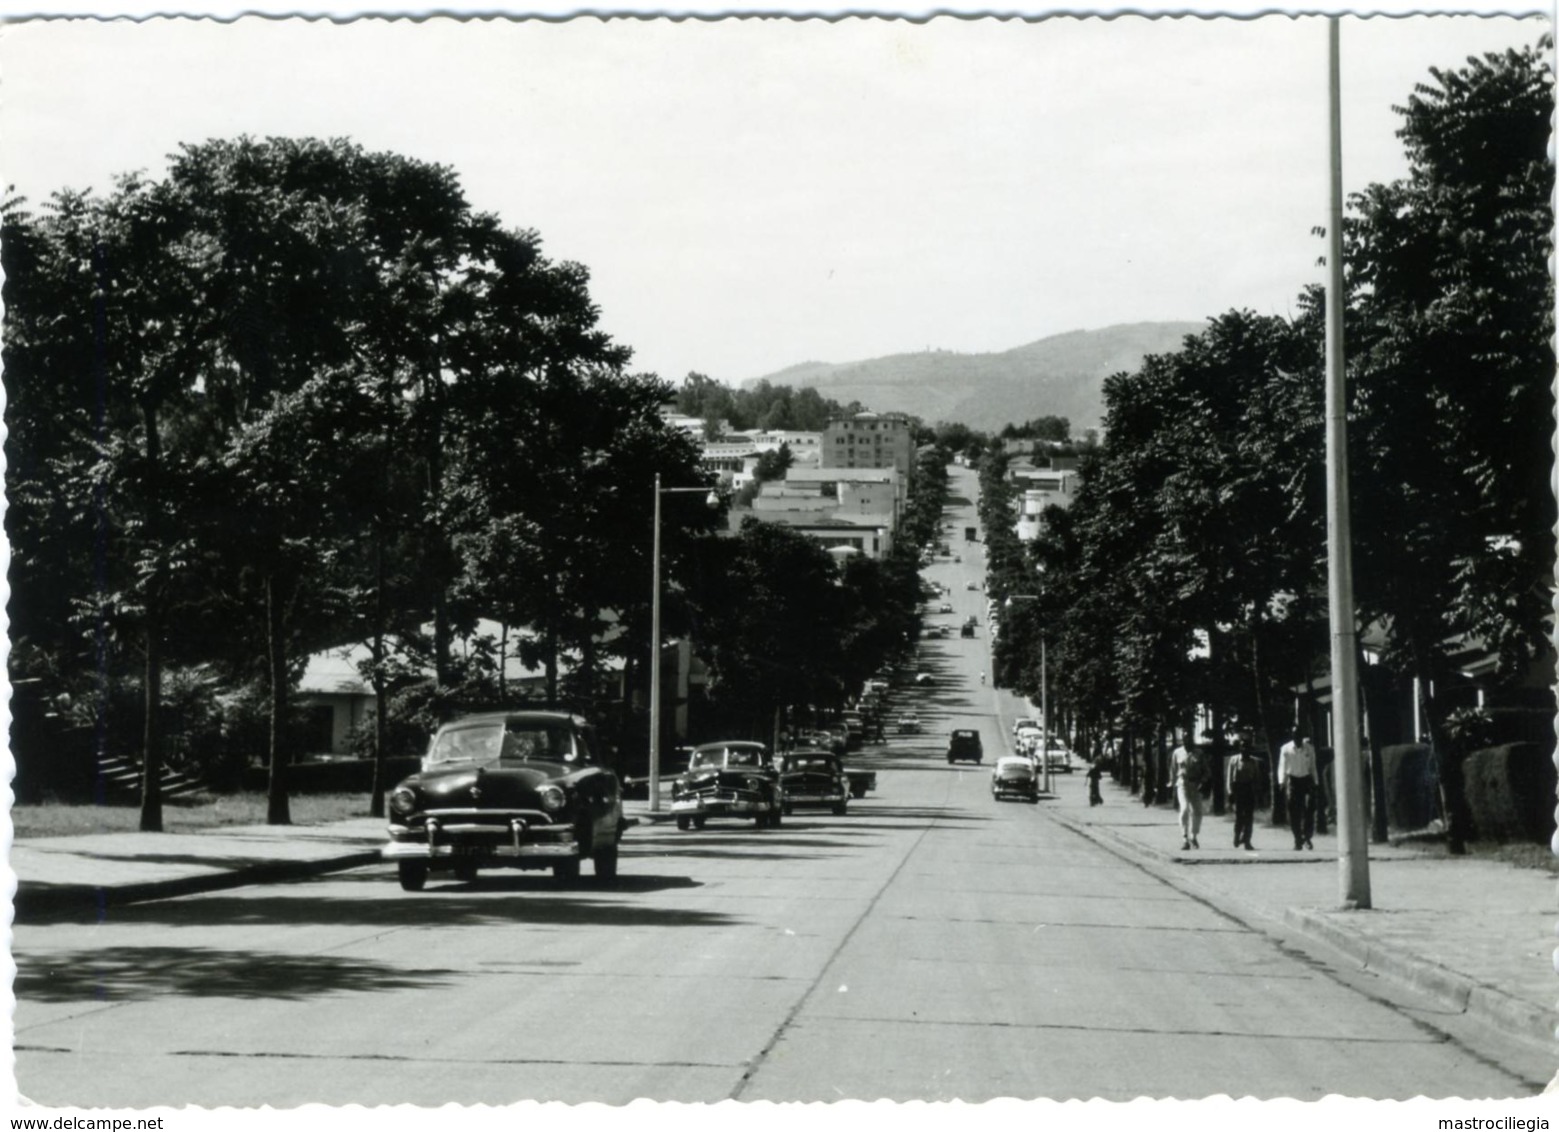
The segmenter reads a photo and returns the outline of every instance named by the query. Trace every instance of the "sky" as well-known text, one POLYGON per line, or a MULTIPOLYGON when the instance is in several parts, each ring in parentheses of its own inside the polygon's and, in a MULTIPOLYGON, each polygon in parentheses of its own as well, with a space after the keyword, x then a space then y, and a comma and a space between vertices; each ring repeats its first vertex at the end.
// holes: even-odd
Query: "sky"
MULTIPOLYGON (((1057 333, 1136 321, 1198 319, 1236 308, 1286 315, 1303 286, 1319 280, 1326 207, 1326 20, 1275 15, 1259 18, 704 20, 454 20, 20 21, 0 28, 0 178, 36 202, 61 187, 108 189, 115 174, 140 169, 159 176, 178 144, 241 134, 338 136, 455 168, 473 206, 540 234, 547 256, 586 265, 604 330, 634 350, 633 368, 676 381, 693 369, 735 384, 805 361, 845 362, 923 349, 999 352, 1057 333)), ((1435 66, 1460 66, 1468 55, 1535 42, 1547 22, 1506 18, 1422 16, 1342 20, 1344 180, 1349 191, 1406 173, 1393 110, 1435 66)))

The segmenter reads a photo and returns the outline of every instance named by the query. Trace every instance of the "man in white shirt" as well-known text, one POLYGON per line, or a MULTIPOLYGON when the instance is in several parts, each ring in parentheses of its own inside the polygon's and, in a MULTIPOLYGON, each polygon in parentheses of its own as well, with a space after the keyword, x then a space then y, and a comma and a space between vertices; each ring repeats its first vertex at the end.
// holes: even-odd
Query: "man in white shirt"
POLYGON ((1182 850, 1199 848, 1198 838, 1202 815, 1201 787, 1206 777, 1206 766, 1203 755, 1187 737, 1186 743, 1175 748, 1171 757, 1171 772, 1175 789, 1183 840, 1182 850))
POLYGON ((1314 816, 1313 807, 1316 779, 1316 754, 1309 741, 1302 733, 1296 732, 1292 739, 1280 749, 1278 780, 1282 785, 1286 795, 1295 850, 1313 848, 1314 816))

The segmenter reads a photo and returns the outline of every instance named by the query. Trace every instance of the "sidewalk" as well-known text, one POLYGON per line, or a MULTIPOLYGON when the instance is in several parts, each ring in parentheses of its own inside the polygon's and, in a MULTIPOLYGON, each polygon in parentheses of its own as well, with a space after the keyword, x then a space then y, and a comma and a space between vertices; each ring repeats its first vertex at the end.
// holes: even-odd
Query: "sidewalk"
POLYGON ((1371 910, 1342 909, 1342 874, 1335 831, 1314 836, 1314 850, 1293 851, 1290 831, 1271 825, 1269 812, 1258 812, 1252 838, 1255 852, 1232 847, 1233 809, 1223 816, 1204 815, 1197 849, 1183 851, 1177 811, 1171 806, 1148 806, 1106 777, 1100 785, 1105 804, 1089 807, 1085 774, 1053 775, 1053 796, 1043 803, 1054 818, 1099 843, 1148 864, 1158 875, 1240 918, 1280 923, 1330 944, 1364 969, 1431 994, 1448 1009, 1475 1017, 1509 1034, 1553 1048, 1559 983, 1555 972, 1554 937, 1559 905, 1554 876, 1490 860, 1441 857, 1411 846, 1368 845, 1371 910))

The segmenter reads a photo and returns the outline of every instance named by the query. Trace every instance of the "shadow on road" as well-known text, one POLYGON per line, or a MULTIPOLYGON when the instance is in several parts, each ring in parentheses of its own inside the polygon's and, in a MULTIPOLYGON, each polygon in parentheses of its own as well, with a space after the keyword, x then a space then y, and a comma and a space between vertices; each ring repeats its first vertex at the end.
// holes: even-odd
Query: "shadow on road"
POLYGON ((164 924, 183 928, 262 924, 289 925, 431 926, 452 927, 515 923, 534 925, 597 925, 631 927, 709 927, 741 922, 735 917, 695 911, 656 908, 612 898, 702 885, 689 876, 623 872, 610 887, 598 887, 588 874, 567 888, 546 874, 483 873, 474 884, 456 881, 450 873, 434 874, 423 893, 405 893, 399 888, 394 871, 377 865, 328 878, 187 899, 130 904, 103 909, 76 907, 34 916, 30 922, 38 924, 164 924), (364 886, 365 895, 343 897, 318 891, 319 884, 364 886))
POLYGON ((265 951, 160 946, 97 947, 74 952, 52 952, 40 957, 18 956, 14 988, 17 999, 44 1002, 120 1002, 172 996, 289 1000, 298 1001, 324 994, 420 989, 448 983, 460 973, 438 968, 403 968, 376 963, 360 957, 336 957, 325 955, 291 955, 265 951))

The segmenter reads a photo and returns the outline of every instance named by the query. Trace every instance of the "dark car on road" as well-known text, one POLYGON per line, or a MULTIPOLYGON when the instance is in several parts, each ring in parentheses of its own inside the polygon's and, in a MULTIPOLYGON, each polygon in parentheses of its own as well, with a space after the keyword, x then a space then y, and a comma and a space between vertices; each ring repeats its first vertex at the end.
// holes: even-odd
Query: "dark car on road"
POLYGON ((700 745, 692 751, 686 771, 674 781, 671 811, 679 829, 702 828, 710 817, 752 817, 759 828, 781 825, 780 788, 778 774, 765 744, 753 741, 719 741, 700 745))
POLYGON ((950 734, 946 757, 949 764, 959 761, 972 761, 979 765, 983 760, 983 748, 978 731, 971 729, 955 729, 950 734))
POLYGON ((581 860, 591 859, 597 879, 608 881, 616 877, 619 842, 625 828, 618 775, 596 762, 594 730, 581 717, 565 713, 533 711, 471 715, 441 726, 433 737, 419 773, 404 779, 389 796, 389 839, 380 856, 396 862, 401 886, 408 891, 421 891, 431 871, 450 871, 460 880, 473 881, 481 868, 551 869, 560 881, 578 878, 581 860))
POLYGON ((788 815, 797 807, 827 807, 836 815, 845 815, 850 794, 850 783, 838 757, 830 752, 817 749, 793 750, 779 758, 779 768, 783 812, 788 815))

